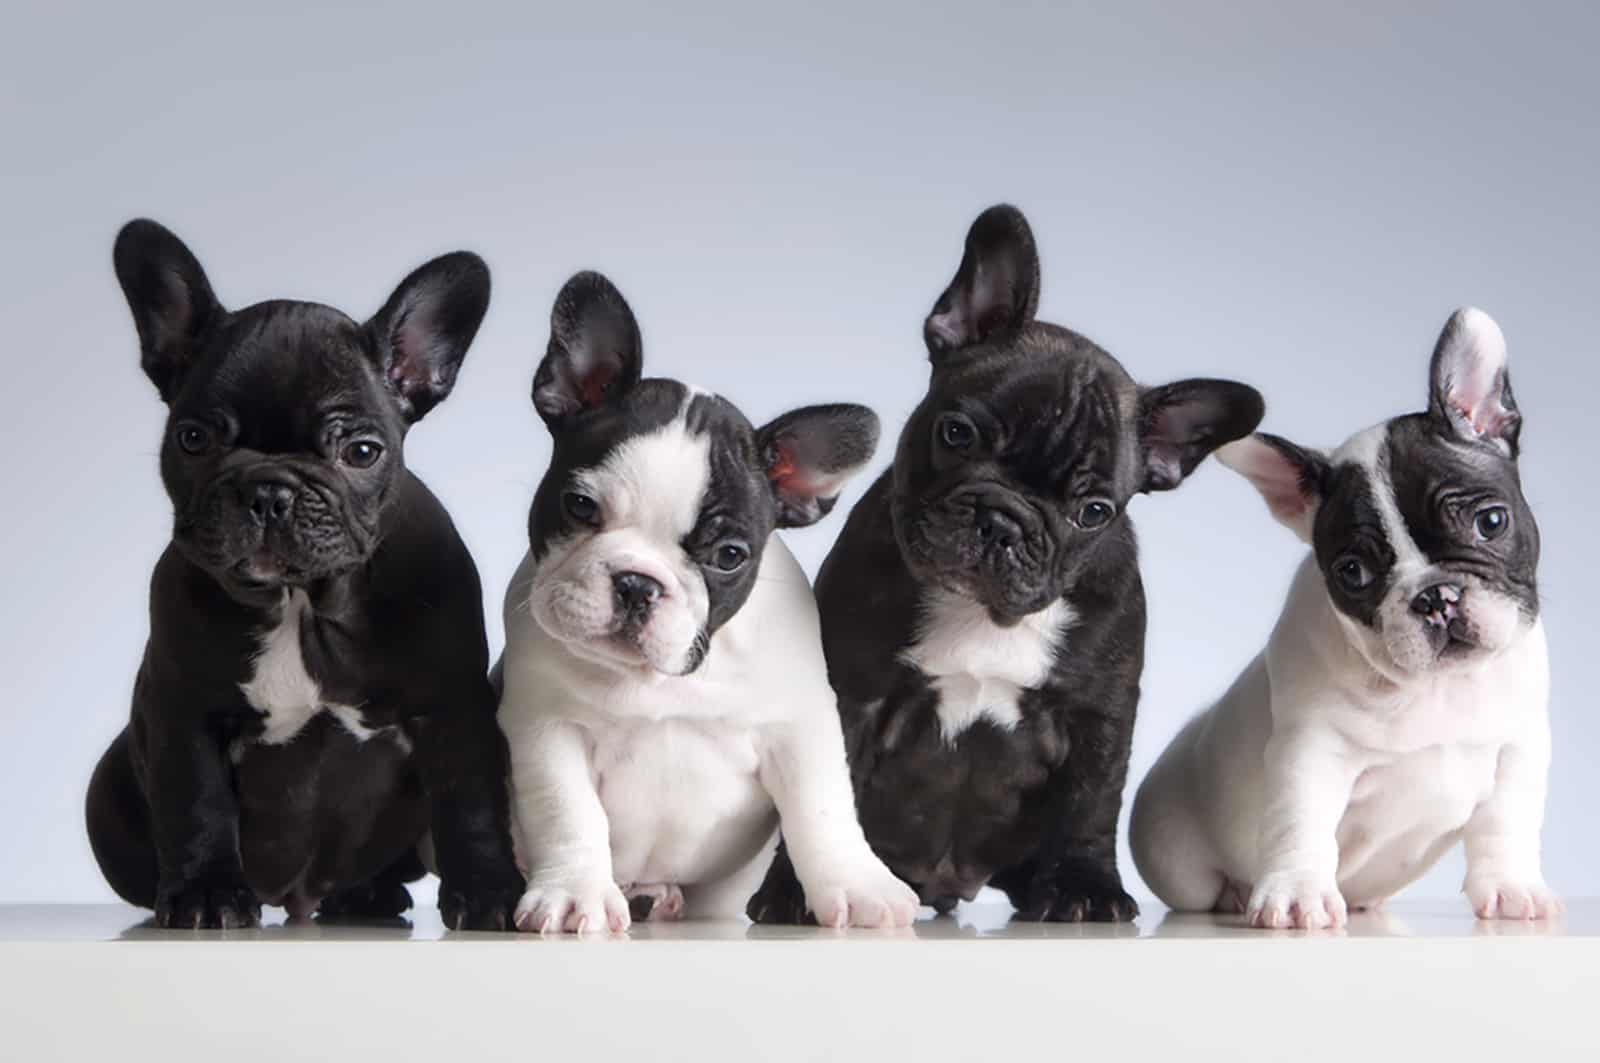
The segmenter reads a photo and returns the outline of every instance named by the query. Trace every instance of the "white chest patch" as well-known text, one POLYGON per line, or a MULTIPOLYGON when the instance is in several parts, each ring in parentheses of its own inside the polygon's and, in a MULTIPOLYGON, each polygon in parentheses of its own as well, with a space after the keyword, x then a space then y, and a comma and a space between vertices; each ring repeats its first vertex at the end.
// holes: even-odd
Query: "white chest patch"
POLYGON ((285 598, 279 623, 263 635, 251 679, 239 685, 248 703, 264 716, 261 743, 282 745, 293 739, 318 712, 329 711, 358 739, 365 740, 377 732, 365 726, 359 707, 324 702, 319 685, 307 672, 301 646, 302 620, 310 611, 309 600, 303 591, 293 590, 285 598))
POLYGON ((934 592, 923 600, 923 617, 916 641, 902 653, 902 659, 929 677, 940 696, 938 711, 945 740, 952 741, 977 720, 985 719, 1002 728, 1012 728, 1021 720, 1019 701, 1023 691, 1040 686, 1048 676, 1066 632, 1075 619, 1069 604, 1060 600, 1006 628, 995 624, 982 604, 945 592, 934 592))

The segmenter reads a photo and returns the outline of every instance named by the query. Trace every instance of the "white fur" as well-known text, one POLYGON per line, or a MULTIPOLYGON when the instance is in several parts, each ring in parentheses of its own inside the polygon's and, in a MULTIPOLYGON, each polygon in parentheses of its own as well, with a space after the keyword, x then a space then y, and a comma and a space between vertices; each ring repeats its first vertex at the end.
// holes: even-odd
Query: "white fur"
POLYGON ((1297 572, 1287 604, 1266 648, 1216 705, 1190 722, 1164 753, 1138 791, 1131 828, 1133 853, 1144 879, 1165 903, 1179 909, 1210 909, 1241 888, 1249 897, 1247 913, 1255 925, 1319 927, 1343 923, 1348 906, 1374 906, 1422 874, 1459 838, 1467 845, 1466 893, 1479 916, 1530 917, 1552 915, 1559 906, 1541 877, 1539 846, 1549 753, 1547 648, 1542 622, 1520 624, 1496 649, 1466 661, 1399 676, 1374 666, 1372 648, 1352 639, 1353 625, 1334 608, 1313 556, 1297 572))
POLYGON ((379 732, 366 725, 359 707, 325 702, 319 686, 306 670, 301 645, 302 622, 310 613, 310 602, 304 591, 296 589, 285 593, 278 623, 262 635, 251 678, 239 686, 248 703, 264 716, 261 743, 279 746, 292 740, 317 713, 327 711, 334 715, 351 734, 363 741, 379 732))
POLYGON ((1075 619, 1069 605, 1062 599, 1010 626, 998 626, 979 602, 945 591, 931 591, 924 600, 917 640, 902 653, 902 659, 928 676, 939 694, 938 713, 944 738, 951 742, 978 720, 985 719, 1007 730, 1020 722, 1019 700, 1024 690, 1039 686, 1048 676, 1065 634, 1075 619))
POLYGON ((694 520, 705 489, 705 452, 691 453, 692 435, 671 427, 619 452, 585 481, 626 527, 578 539, 551 551, 538 564, 526 557, 508 589, 500 722, 510 745, 518 843, 530 880, 517 912, 518 927, 531 930, 621 930, 629 924, 626 896, 668 897, 681 888, 682 906, 664 915, 737 916, 765 873, 778 816, 808 905, 823 924, 909 924, 918 900, 871 852, 857 820, 835 697, 827 682, 815 602, 804 574, 777 535, 767 542, 753 591, 744 606, 714 635, 705 663, 688 675, 671 674, 682 655, 675 645, 639 660, 605 645, 604 623, 585 629, 566 620, 581 609, 609 610, 610 583, 571 574, 585 565, 611 571, 621 562, 670 577, 668 596, 682 594, 681 609, 704 624, 704 581, 683 557, 679 542, 694 520), (551 609, 552 585, 565 587, 561 594, 602 600, 551 609))

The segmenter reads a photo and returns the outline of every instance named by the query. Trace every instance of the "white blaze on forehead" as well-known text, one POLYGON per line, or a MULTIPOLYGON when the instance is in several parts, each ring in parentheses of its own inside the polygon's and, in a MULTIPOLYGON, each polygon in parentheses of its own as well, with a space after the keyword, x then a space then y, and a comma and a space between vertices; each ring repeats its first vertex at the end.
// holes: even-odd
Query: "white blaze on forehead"
POLYGON ((1367 477, 1371 500, 1379 515, 1384 536, 1395 554, 1395 562, 1390 579, 1392 587, 1403 588, 1431 567, 1431 562, 1415 542, 1400 512, 1388 467, 1388 425, 1383 423, 1353 436, 1331 457, 1334 465, 1353 464, 1363 469, 1367 477))
POLYGON ((690 432, 682 412, 664 427, 621 443, 599 466, 581 473, 575 479, 600 503, 606 530, 632 529, 655 543, 676 545, 696 526, 710 479, 708 434, 690 432))

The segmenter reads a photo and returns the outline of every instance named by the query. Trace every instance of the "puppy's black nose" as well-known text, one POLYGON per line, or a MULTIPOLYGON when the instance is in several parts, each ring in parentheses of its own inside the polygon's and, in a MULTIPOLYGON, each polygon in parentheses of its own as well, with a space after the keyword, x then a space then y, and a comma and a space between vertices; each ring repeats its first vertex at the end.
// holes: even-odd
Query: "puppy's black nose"
POLYGON ((663 593, 663 586, 653 578, 637 572, 621 572, 613 575, 614 591, 619 610, 630 614, 637 615, 645 613, 663 593))
POLYGON ((295 490, 291 485, 279 481, 261 480, 248 484, 245 490, 247 504, 253 520, 262 527, 284 523, 290 516, 294 508, 295 490))
POLYGON ((997 509, 986 507, 980 507, 976 515, 976 528, 980 540, 984 545, 1002 548, 1014 547, 1021 542, 1023 535, 1020 523, 1013 517, 997 509))
POLYGON ((1461 588, 1451 584, 1438 584, 1424 590, 1414 598, 1410 606, 1412 611, 1431 625, 1444 625, 1455 619, 1462 594, 1461 588))

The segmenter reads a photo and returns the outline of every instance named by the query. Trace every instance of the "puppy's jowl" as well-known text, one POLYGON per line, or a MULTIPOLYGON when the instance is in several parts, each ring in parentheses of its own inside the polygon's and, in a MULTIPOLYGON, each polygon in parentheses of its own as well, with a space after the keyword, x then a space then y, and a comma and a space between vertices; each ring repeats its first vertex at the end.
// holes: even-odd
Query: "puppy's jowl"
POLYGON ((794 853, 806 904, 825 924, 906 925, 915 914, 916 897, 870 852, 857 821, 833 693, 827 685, 814 600, 806 578, 773 529, 809 525, 827 513, 844 482, 872 456, 878 420, 863 406, 826 406, 796 410, 757 430, 726 400, 666 379, 641 380, 640 330, 619 292, 599 274, 579 274, 555 301, 549 349, 534 379, 533 400, 554 438, 554 456, 530 509, 530 552, 508 589, 500 719, 511 746, 517 827, 529 883, 515 915, 519 928, 536 931, 625 929, 631 918, 736 915, 759 881, 780 816, 794 853))
MULTIPOLYGON (((1111 356, 1077 333, 1035 320, 1040 270, 1031 231, 1019 211, 996 206, 973 224, 958 272, 924 324, 933 375, 930 390, 906 424, 893 465, 854 510, 816 585, 829 673, 839 695, 861 821, 876 852, 932 906, 945 911, 992 881, 1029 919, 1120 920, 1137 914, 1115 867, 1115 837, 1142 668, 1145 610, 1128 503, 1136 493, 1173 489, 1214 447, 1252 431, 1262 415, 1261 397, 1244 385, 1204 379, 1140 388, 1111 356)), ((784 851, 748 910, 755 920, 794 919, 801 901, 784 851)))
POLYGON ((1429 410, 1366 429, 1327 455, 1264 434, 1230 446, 1218 456, 1257 486, 1275 516, 1311 546, 1267 647, 1220 701, 1181 731, 1142 785, 1132 816, 1133 855, 1146 881, 1165 902, 1178 909, 1245 911, 1256 926, 1316 928, 1344 923, 1348 908, 1375 905, 1424 873, 1459 838, 1466 844, 1468 898, 1479 917, 1531 918, 1552 915, 1560 907, 1541 877, 1540 836, 1549 754, 1547 654, 1536 588, 1539 532, 1520 486, 1517 464, 1521 418, 1513 399, 1501 331, 1481 310, 1462 310, 1447 323, 1432 358, 1429 410))
POLYGON ((88 827, 95 855, 114 890, 165 926, 222 927, 256 924, 261 902, 285 905, 293 915, 396 916, 411 905, 404 883, 424 873, 417 849, 431 825, 443 917, 450 927, 507 928, 521 887, 510 846, 503 739, 496 728, 477 571, 442 507, 403 463, 407 428, 448 395, 489 300, 489 277, 482 261, 466 252, 443 256, 414 271, 365 325, 318 304, 274 300, 231 312, 220 306, 197 260, 174 235, 152 222, 135 221, 117 237, 114 266, 137 323, 143 367, 170 409, 159 464, 174 511, 174 534, 151 579, 151 631, 134 690, 131 722, 100 760, 88 794, 88 827))

